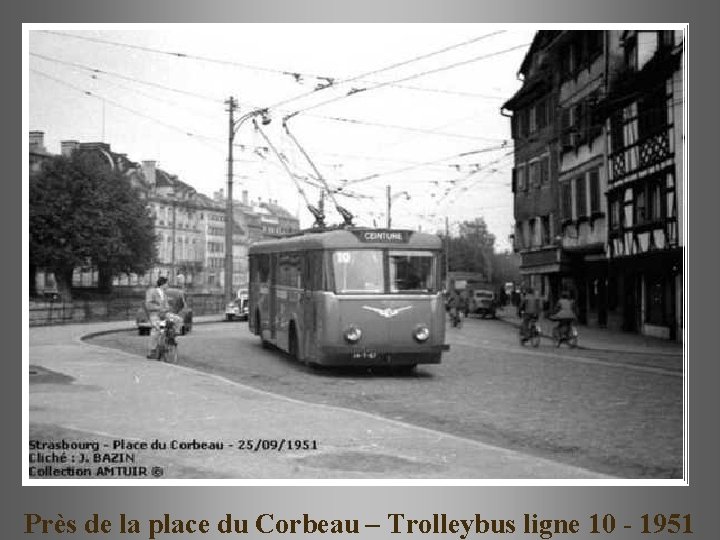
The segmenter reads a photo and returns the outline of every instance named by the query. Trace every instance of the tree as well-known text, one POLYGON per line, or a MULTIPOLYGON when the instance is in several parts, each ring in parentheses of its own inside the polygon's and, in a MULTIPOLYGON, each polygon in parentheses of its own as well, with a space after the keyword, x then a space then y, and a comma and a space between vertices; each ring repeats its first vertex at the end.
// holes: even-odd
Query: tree
POLYGON ((494 249, 495 237, 488 231, 486 223, 481 216, 470 222, 468 221, 461 223, 460 236, 449 239, 449 266, 451 271, 459 271, 483 273, 488 279, 492 279, 492 266, 491 257, 494 249))
POLYGON ((155 238, 153 222, 143 201, 124 175, 113 169, 97 156, 75 152, 72 157, 58 156, 46 163, 42 173, 30 179, 29 194, 30 220, 30 265, 53 272, 62 298, 69 299, 74 267, 91 265, 99 270, 101 288, 109 289, 113 275, 121 273, 145 273, 156 258, 155 238))

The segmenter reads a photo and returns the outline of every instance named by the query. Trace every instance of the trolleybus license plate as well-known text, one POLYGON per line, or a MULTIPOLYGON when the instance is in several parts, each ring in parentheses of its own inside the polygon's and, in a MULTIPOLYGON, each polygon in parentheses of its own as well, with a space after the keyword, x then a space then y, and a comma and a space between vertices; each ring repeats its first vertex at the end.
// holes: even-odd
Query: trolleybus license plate
POLYGON ((363 359, 361 358, 370 359, 375 359, 377 356, 377 351, 374 349, 353 349, 351 353, 353 359, 363 359))

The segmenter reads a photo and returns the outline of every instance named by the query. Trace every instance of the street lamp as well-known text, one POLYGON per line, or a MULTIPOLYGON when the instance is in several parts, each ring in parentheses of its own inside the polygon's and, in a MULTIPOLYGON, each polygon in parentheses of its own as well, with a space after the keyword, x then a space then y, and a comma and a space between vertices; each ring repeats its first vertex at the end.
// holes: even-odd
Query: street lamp
POLYGON ((237 104, 234 98, 231 96, 227 102, 229 109, 229 127, 228 162, 226 208, 225 223, 225 269, 224 292, 226 302, 230 302, 233 298, 233 234, 234 230, 233 201, 232 187, 233 183, 233 147, 235 135, 243 123, 254 117, 261 116, 263 125, 269 124, 270 120, 267 109, 254 109, 243 115, 236 120, 234 118, 234 112, 237 104))
POLYGON ((392 200, 402 196, 406 196, 406 200, 410 200, 410 196, 407 191, 403 191, 395 194, 391 196, 391 186, 387 184, 386 188, 387 198, 387 228, 390 229, 391 227, 391 210, 392 200))

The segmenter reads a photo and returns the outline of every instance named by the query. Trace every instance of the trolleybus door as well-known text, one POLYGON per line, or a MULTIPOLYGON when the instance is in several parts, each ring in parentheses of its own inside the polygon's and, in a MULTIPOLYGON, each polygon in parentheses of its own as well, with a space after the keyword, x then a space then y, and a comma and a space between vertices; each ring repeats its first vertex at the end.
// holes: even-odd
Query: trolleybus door
POLYGON ((303 270, 304 274, 303 278, 304 289, 301 293, 300 299, 302 315, 302 349, 301 354, 306 357, 315 355, 316 331, 316 325, 317 309, 315 296, 316 292, 321 290, 322 282, 323 254, 319 251, 310 251, 305 254, 303 265, 303 270))
POLYGON ((277 336, 277 326, 276 322, 277 316, 277 277, 278 255, 274 253, 270 255, 270 268, 269 291, 269 316, 270 336, 272 340, 275 340, 277 336))

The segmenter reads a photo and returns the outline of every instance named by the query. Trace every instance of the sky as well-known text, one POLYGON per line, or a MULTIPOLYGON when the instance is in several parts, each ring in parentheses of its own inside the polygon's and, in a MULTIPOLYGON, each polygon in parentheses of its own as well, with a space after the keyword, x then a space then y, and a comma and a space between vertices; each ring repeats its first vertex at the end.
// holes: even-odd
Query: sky
MULTIPOLYGON (((44 131, 47 151, 59 154, 61 140, 109 143, 113 151, 126 154, 131 161, 150 160, 207 196, 226 188, 229 128, 228 97, 237 99, 236 119, 258 108, 268 108, 270 123, 257 129, 247 120, 235 129, 233 191, 236 199, 246 190, 251 200, 275 200, 299 218, 302 228, 313 224, 305 202, 318 205, 320 177, 336 192, 335 201, 355 215, 356 225, 385 227, 388 184, 391 190, 392 227, 444 232, 446 219, 455 231, 459 222, 483 216, 500 252, 510 248, 508 237, 514 224, 510 183, 513 160, 509 118, 501 115, 501 106, 521 85, 517 72, 536 29, 526 25, 446 24, 257 24, 123 25, 31 25, 27 51, 28 82, 27 129, 44 131)), ((329 224, 342 221, 330 201, 325 202, 329 224)))

